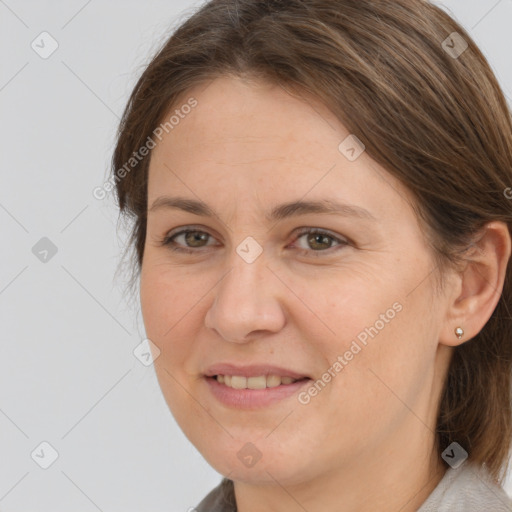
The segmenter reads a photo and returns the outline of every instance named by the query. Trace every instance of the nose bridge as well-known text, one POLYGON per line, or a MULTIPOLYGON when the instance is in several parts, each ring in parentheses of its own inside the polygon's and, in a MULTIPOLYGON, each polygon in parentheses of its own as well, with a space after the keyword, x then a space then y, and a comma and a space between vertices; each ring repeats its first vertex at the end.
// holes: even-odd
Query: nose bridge
POLYGON ((255 248, 251 241, 245 241, 240 244, 234 252, 230 261, 230 269, 218 283, 213 301, 207 313, 205 321, 206 326, 214 329, 226 340, 243 343, 252 331, 267 331, 275 332, 284 326, 284 315, 279 302, 277 288, 278 282, 267 267, 267 260, 261 253, 255 257, 255 248))

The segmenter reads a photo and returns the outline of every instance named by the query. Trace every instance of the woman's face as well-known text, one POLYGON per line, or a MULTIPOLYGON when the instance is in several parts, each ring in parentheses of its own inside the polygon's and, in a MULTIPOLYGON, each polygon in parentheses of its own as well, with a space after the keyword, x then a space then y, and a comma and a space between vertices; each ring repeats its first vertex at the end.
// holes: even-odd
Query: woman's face
POLYGON ((217 471, 233 479, 254 482, 299 483, 329 472, 365 469, 378 460, 399 457, 403 462, 432 447, 438 395, 450 352, 439 341, 448 299, 435 293, 434 264, 404 187, 357 146, 347 131, 325 107, 311 98, 295 99, 279 87, 224 77, 188 92, 198 105, 180 110, 179 120, 153 150, 149 174, 147 235, 141 275, 141 305, 147 336, 161 351, 154 364, 165 399, 183 432, 217 471))

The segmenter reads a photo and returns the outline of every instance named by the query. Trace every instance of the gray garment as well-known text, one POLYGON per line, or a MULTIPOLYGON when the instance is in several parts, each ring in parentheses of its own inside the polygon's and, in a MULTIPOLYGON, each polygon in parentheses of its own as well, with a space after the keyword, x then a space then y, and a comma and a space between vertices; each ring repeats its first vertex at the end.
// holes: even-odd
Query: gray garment
MULTIPOLYGON (((485 469, 466 462, 457 469, 449 468, 437 486, 417 512, 512 512, 512 501, 501 487, 494 483, 485 469)), ((224 478, 221 483, 206 496, 196 509, 197 512, 237 512, 232 481, 224 478)))
POLYGON ((237 512, 236 503, 234 495, 233 482, 225 478, 224 478, 219 485, 210 492, 195 509, 196 512, 237 512))
POLYGON ((482 511, 497 512, 512 512, 512 501, 501 487, 492 481, 486 469, 466 462, 457 469, 448 469, 443 478, 425 502, 418 510, 418 512, 478 512, 482 511))

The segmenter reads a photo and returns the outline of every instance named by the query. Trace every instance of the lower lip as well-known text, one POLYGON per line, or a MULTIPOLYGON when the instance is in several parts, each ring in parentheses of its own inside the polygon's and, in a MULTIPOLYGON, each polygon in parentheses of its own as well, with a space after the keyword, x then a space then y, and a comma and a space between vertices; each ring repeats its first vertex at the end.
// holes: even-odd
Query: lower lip
POLYGON ((290 384, 267 388, 254 390, 250 389, 235 389, 220 383, 213 377, 206 377, 205 379, 212 393, 222 404, 239 409, 256 409, 262 407, 268 406, 274 403, 279 402, 297 393, 300 388, 309 384, 311 379, 300 380, 290 384))

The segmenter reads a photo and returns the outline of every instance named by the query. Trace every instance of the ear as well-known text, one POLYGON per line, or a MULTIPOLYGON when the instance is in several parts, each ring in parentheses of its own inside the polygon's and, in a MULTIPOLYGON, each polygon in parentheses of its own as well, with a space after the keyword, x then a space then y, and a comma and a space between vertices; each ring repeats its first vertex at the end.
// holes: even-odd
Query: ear
POLYGON ((440 335, 440 343, 449 346, 458 346, 476 336, 486 324, 498 304, 503 288, 507 267, 511 252, 511 239, 507 224, 496 220, 485 225, 474 244, 467 251, 465 265, 456 278, 452 294, 449 298, 448 307, 440 335), (461 327, 464 332, 460 341, 454 331, 457 327, 461 327))

